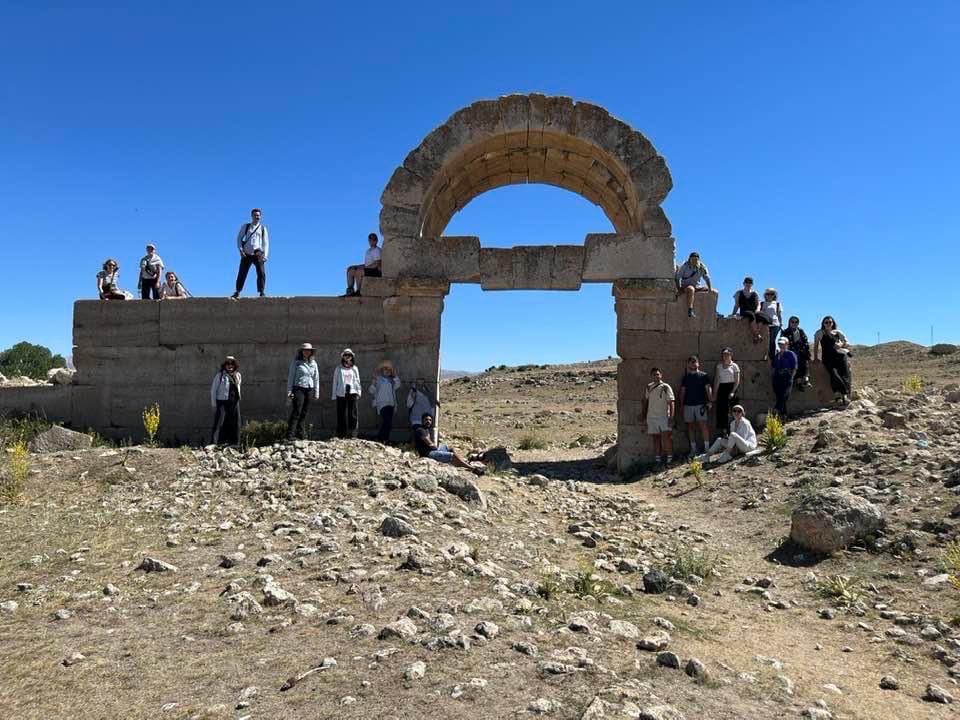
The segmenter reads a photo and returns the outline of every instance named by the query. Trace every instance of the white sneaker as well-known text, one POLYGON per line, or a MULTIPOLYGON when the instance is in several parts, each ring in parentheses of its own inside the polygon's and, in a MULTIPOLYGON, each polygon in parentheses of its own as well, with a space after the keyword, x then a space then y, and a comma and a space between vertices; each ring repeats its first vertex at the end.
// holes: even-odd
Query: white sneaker
POLYGON ((732 460, 732 456, 728 452, 724 452, 716 457, 715 462, 719 464, 727 463, 732 460))

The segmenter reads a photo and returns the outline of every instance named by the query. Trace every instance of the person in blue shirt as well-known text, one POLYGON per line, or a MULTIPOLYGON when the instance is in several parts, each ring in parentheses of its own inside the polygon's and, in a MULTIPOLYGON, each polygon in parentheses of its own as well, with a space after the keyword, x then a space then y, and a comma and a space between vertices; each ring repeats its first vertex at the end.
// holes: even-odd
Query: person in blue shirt
POLYGON ((798 359, 796 354, 788 349, 789 341, 785 336, 778 339, 778 351, 772 360, 772 382, 776 399, 775 410, 778 416, 784 420, 787 416, 787 403, 790 396, 794 378, 798 365, 798 359))

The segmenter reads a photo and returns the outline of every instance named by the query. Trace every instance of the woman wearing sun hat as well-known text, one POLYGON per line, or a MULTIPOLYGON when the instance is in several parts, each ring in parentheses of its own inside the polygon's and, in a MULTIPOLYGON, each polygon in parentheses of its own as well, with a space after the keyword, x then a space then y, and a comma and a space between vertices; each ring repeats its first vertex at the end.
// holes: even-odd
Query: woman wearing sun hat
POLYGON ((314 357, 314 350, 311 343, 303 343, 299 348, 296 356, 291 363, 288 373, 287 396, 292 402, 291 412, 288 420, 287 439, 291 441, 294 437, 305 438, 304 421, 307 415, 311 399, 319 400, 319 370, 314 357))
POLYGON ((361 394, 361 381, 359 371, 355 366, 353 351, 349 348, 345 348, 341 354, 340 363, 334 370, 332 386, 332 399, 336 401, 337 411, 337 437, 342 438, 350 437, 357 438, 358 424, 357 402, 361 394))
POLYGON ((389 442, 396 403, 396 392, 401 382, 390 360, 385 359, 379 365, 368 391, 372 396, 372 404, 376 409, 380 418, 380 426, 377 436, 377 440, 385 444, 389 442))
POLYGON ((239 445, 239 432, 240 424, 239 403, 241 395, 241 385, 242 379, 237 360, 232 356, 226 356, 219 370, 214 376, 210 391, 211 408, 215 410, 215 416, 212 429, 211 444, 239 445))

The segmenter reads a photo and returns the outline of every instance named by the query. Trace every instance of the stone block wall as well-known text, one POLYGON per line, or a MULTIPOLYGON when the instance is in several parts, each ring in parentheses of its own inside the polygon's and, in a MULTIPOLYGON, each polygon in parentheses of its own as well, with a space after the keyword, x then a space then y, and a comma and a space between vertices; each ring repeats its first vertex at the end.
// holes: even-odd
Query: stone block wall
MULTIPOLYGON (((248 299, 197 298, 175 302, 119 302, 77 301, 74 310, 74 358, 77 374, 68 399, 55 402, 70 405, 64 419, 77 428, 93 428, 112 438, 142 438, 142 408, 157 402, 161 408, 161 437, 168 442, 207 442, 212 418, 208 388, 225 355, 237 356, 243 378, 242 416, 246 419, 285 419, 290 408, 285 399, 286 373, 300 343, 313 343, 321 377, 320 402, 313 405, 308 419, 318 437, 330 436, 336 428, 335 404, 330 399, 333 371, 345 346, 353 349, 364 386, 359 406, 361 433, 374 433, 379 422, 366 390, 377 365, 385 358, 391 359, 404 382, 425 377, 434 396, 438 393, 440 322, 446 285, 419 288, 432 294, 345 298, 304 297, 248 299)), ((406 412, 400 409, 394 425, 397 438, 407 436, 406 412)), ((400 395, 401 409, 406 396, 404 388, 400 395)))

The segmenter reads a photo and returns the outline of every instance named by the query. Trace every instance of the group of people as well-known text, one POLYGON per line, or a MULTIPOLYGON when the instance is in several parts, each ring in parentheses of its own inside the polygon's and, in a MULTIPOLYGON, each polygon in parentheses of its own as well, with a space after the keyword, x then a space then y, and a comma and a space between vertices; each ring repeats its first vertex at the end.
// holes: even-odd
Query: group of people
MULTIPOLYGON (((406 399, 412 442, 420 456, 481 472, 482 466, 465 460, 447 445, 439 442, 434 423, 437 403, 430 393, 425 378, 419 378, 410 387, 406 399)), ((287 423, 286 438, 290 441, 307 437, 305 425, 311 403, 320 399, 320 375, 313 344, 306 342, 300 345, 289 367, 286 386, 286 397, 291 405, 287 423)), ((242 381, 239 362, 235 356, 227 356, 214 376, 210 390, 210 401, 214 414, 211 443, 215 444, 238 445, 240 438, 240 408, 242 381)), ((358 438, 358 404, 363 393, 360 373, 352 350, 346 347, 341 353, 331 381, 331 400, 335 401, 337 418, 336 437, 341 438, 358 438)), ((384 359, 378 366, 375 375, 367 389, 379 417, 379 427, 375 439, 385 444, 390 442, 398 396, 402 382, 391 361, 384 359)))
MULTIPOLYGON (((699 356, 688 356, 685 373, 679 385, 678 398, 658 367, 651 369, 651 382, 645 387, 640 421, 642 430, 650 435, 653 441, 656 462, 670 464, 673 460, 673 428, 682 421, 686 426, 690 445, 689 458, 709 459, 719 452, 718 462, 726 462, 738 453, 745 454, 757 448, 757 435, 738 401, 742 378, 740 367, 734 360, 732 348, 722 349, 712 378, 700 368, 699 356), (711 445, 710 412, 715 412, 715 441, 711 445), (702 453, 698 452, 698 434, 702 443, 702 453)), ((792 343, 801 341, 808 359, 810 347, 796 317, 790 317, 788 330, 777 341, 777 349, 771 364, 776 414, 785 419, 787 415, 787 403, 799 373, 803 373, 799 380, 809 386, 806 361, 801 365, 797 352, 791 349, 792 343)), ((824 362, 837 401, 846 404, 849 400, 850 387, 849 348, 847 340, 831 316, 823 317, 820 330, 815 333, 813 363, 824 362)))
MULTIPOLYGON (((255 268, 257 293, 261 297, 266 297, 266 264, 269 254, 269 231, 262 221, 262 210, 254 207, 251 211, 251 220, 241 225, 236 237, 236 246, 240 257, 234 292, 230 298, 237 299, 243 290, 251 267, 255 268)), ((153 244, 147 244, 146 255, 140 260, 137 288, 140 299, 178 299, 192 297, 174 271, 164 272, 164 264, 153 244)), ((381 277, 381 249, 378 245, 379 240, 375 232, 368 235, 369 246, 362 265, 352 265, 347 268, 347 289, 344 297, 360 296, 364 277, 381 277)), ((102 300, 130 300, 136 297, 133 293, 121 289, 119 282, 119 264, 114 258, 107 258, 96 278, 98 296, 102 300)))

